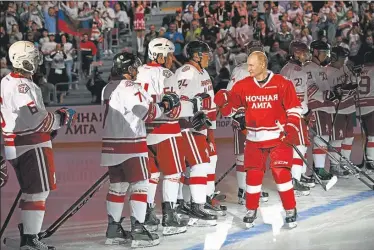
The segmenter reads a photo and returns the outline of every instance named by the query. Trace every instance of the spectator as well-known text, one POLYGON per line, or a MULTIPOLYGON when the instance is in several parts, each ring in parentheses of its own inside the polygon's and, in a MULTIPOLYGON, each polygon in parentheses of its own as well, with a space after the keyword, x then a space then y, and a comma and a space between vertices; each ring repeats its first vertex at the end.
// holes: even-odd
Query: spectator
MULTIPOLYGON (((61 44, 56 44, 56 46, 55 50, 51 52, 50 56, 52 60, 51 68, 50 72, 48 76, 48 82, 55 85, 58 83, 67 83, 68 81, 68 76, 66 70, 64 61, 65 61, 67 57, 61 44)), ((56 88, 57 91, 61 93, 58 94, 58 102, 63 104, 63 100, 65 95, 68 90, 69 86, 68 84, 64 84, 62 85, 58 85, 56 88)))
POLYGON ((146 35, 144 34, 145 28, 145 3, 144 5, 142 1, 137 1, 136 5, 133 0, 132 2, 131 0, 132 9, 133 7, 134 17, 134 30, 136 31, 137 43, 138 53, 143 53, 144 36, 146 35))
POLYGON ((99 11, 95 10, 93 13, 93 22, 91 32, 91 41, 93 41, 97 48, 97 51, 96 56, 97 60, 100 60, 102 55, 103 43, 104 37, 103 39, 102 30, 103 25, 102 20, 100 17, 100 15, 99 11))
POLYGON ((43 72, 47 75, 49 75, 49 71, 50 71, 52 60, 50 56, 51 52, 55 50, 56 46, 55 38, 55 34, 51 33, 50 35, 49 33, 49 42, 44 42, 42 48, 41 46, 41 50, 44 56, 44 60, 45 72, 43 72))
POLYGON ((9 35, 9 43, 10 45, 18 41, 21 41, 23 37, 21 32, 19 32, 19 26, 16 24, 15 24, 12 26, 12 30, 10 34, 9 35))
POLYGON ((291 4, 291 8, 287 10, 288 17, 288 21, 292 22, 296 19, 297 15, 303 16, 303 9, 302 9, 299 1, 292 1, 291 4))
POLYGON ((230 71, 229 61, 230 53, 226 53, 229 52, 223 47, 221 46, 217 48, 215 53, 214 56, 214 60, 213 60, 215 64, 216 73, 218 76, 220 72, 223 67, 225 67, 230 71))
POLYGON ((178 61, 183 62, 184 60, 183 53, 182 55, 183 50, 182 50, 184 42, 184 38, 182 34, 176 31, 176 25, 175 23, 171 23, 169 26, 169 31, 165 33, 164 37, 173 42, 175 46, 174 56, 175 56, 178 61))
POLYGON ((275 73, 279 73, 282 68, 286 63, 287 57, 286 59, 287 53, 287 52, 281 49, 278 41, 274 41, 270 51, 269 54, 269 69, 275 73))
POLYGON ((309 23, 308 27, 311 33, 313 40, 317 40, 318 38, 319 31, 321 30, 321 26, 319 21, 319 17, 317 13, 313 13, 312 16, 311 22, 309 23))
MULTIPOLYGON (((223 43, 223 46, 230 49, 235 47, 236 33, 236 29, 231 25, 231 21, 230 20, 226 20, 224 21, 224 25, 220 30, 220 38, 221 38, 220 42, 223 43)), ((219 43, 218 41, 217 43, 219 43)))
MULTIPOLYGON (((44 43, 47 42, 49 42, 50 41, 48 35, 48 31, 44 29, 42 32, 42 36, 39 40, 39 44, 40 48, 42 48, 44 43)), ((35 36, 34 37, 35 39, 35 36)))
POLYGON ((104 7, 101 12, 101 17, 103 21, 103 25, 102 28, 104 35, 103 33, 104 49, 104 55, 111 55, 113 54, 112 49, 112 31, 114 27, 115 15, 114 11, 109 5, 109 1, 104 1, 104 7))
POLYGON ((219 40, 219 30, 214 24, 213 18, 210 15, 206 20, 206 25, 202 30, 201 34, 202 36, 202 40, 206 42, 211 48, 215 49, 216 47, 216 41, 219 40))
POLYGON ((236 29, 236 40, 238 44, 242 47, 251 40, 253 39, 253 32, 254 34, 253 28, 248 25, 245 17, 241 17, 236 29))
POLYGON ((5 57, 2 57, 0 60, 0 80, 11 72, 11 70, 9 69, 7 65, 7 61, 5 57))
POLYGON ((347 36, 349 42, 350 56, 356 56, 360 48, 361 44, 361 40, 363 36, 363 35, 359 26, 358 23, 354 23, 351 29, 348 31, 347 36))
POLYGON ((33 35, 33 40, 36 42, 38 42, 42 36, 41 32, 39 31, 38 26, 35 22, 32 22, 31 27, 31 32, 33 35))
POLYGON ((5 23, 6 21, 6 30, 9 35, 12 31, 13 24, 14 25, 18 25, 17 19, 16 16, 16 11, 14 7, 13 8, 13 4, 9 4, 8 8, 6 12, 5 23))
POLYGON ((176 27, 177 32, 178 32, 184 35, 185 34, 186 34, 188 27, 188 26, 182 19, 182 14, 180 10, 177 10, 176 13, 175 21, 176 27))
POLYGON ((3 26, 0 26, 0 57, 5 57, 7 55, 10 44, 9 43, 9 37, 5 30, 3 26))
POLYGON ((347 35, 349 31, 350 31, 354 24, 356 26, 358 23, 356 18, 355 18, 352 10, 348 10, 344 19, 342 19, 339 23, 339 29, 342 33, 343 38, 348 38, 347 35))
MULTIPOLYGON (((292 41, 294 40, 294 36, 288 31, 288 27, 286 23, 284 21, 281 25, 281 31, 276 34, 274 39, 280 43, 278 44, 281 50, 288 52, 289 46, 291 42, 292 41)), ((274 48, 274 43, 273 46, 274 48)))
POLYGON ((192 20, 194 21, 191 21, 190 29, 187 31, 186 36, 186 43, 193 41, 200 40, 201 40, 201 34, 202 30, 199 26, 199 22, 196 20, 192 20))
POLYGON ((149 29, 151 30, 145 35, 144 45, 145 49, 144 57, 144 61, 147 61, 148 55, 148 45, 151 40, 158 37, 158 31, 157 33, 155 25, 150 25, 149 29))
POLYGON ((85 77, 88 77, 90 72, 90 66, 93 61, 97 51, 96 45, 91 41, 89 41, 88 36, 88 34, 84 34, 83 37, 83 38, 80 43, 81 54, 82 62, 82 70, 85 77))
POLYGON ((42 29, 44 28, 43 24, 43 20, 44 20, 42 12, 37 8, 37 4, 32 2, 30 2, 29 11, 29 20, 36 23, 37 25, 37 29, 42 29))
POLYGON ((45 28, 47 29, 48 33, 51 33, 56 34, 57 32, 57 24, 56 15, 56 11, 55 7, 48 7, 48 4, 46 4, 44 11, 44 18, 45 28))
POLYGON ((259 20, 257 29, 254 35, 253 36, 254 39, 261 41, 264 46, 270 46, 272 43, 274 34, 268 29, 264 21, 265 20, 259 20))
POLYGON ((227 8, 226 7, 225 1, 219 1, 217 10, 216 11, 214 14, 214 18, 216 22, 219 26, 223 26, 224 25, 226 21, 230 21, 229 15, 230 16, 232 11, 227 8))
POLYGON ((194 9, 193 5, 191 3, 189 6, 188 4, 187 10, 188 8, 187 12, 184 13, 182 19, 183 20, 187 23, 191 23, 193 19, 194 9))
POLYGON ((265 21, 267 21, 266 24, 269 28, 269 30, 275 32, 277 31, 277 27, 279 27, 281 22, 280 17, 281 19, 282 14, 280 13, 277 5, 273 5, 269 14, 266 16, 269 16, 264 18, 266 18, 265 21))
POLYGON ((126 11, 121 10, 121 7, 119 3, 116 3, 114 8, 115 12, 116 21, 118 22, 118 26, 119 30, 122 30, 129 26, 130 21, 128 16, 126 12, 126 11))
POLYGON ((166 29, 163 27, 162 26, 159 30, 158 35, 158 37, 165 37, 166 29))
POLYGON ((300 39, 301 41, 309 46, 313 40, 312 36, 310 35, 309 30, 308 28, 304 28, 301 32, 301 39, 300 39))
POLYGON ((75 48, 73 46, 68 40, 66 35, 64 34, 62 35, 61 36, 61 46, 66 56, 65 60, 64 61, 66 71, 68 78, 69 85, 69 89, 71 89, 73 87, 73 89, 77 89, 78 88, 77 84, 73 84, 75 85, 73 86, 71 84, 73 80, 72 74, 73 68, 73 53, 75 52, 75 48))

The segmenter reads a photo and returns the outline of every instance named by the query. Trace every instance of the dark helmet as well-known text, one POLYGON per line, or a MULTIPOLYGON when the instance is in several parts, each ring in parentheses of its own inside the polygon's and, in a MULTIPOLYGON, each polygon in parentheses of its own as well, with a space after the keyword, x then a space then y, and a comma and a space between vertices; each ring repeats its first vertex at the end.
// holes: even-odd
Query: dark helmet
POLYGON ((303 64, 300 60, 295 54, 297 52, 304 52, 306 57, 306 61, 310 60, 309 59, 309 47, 304 43, 300 41, 296 40, 295 40, 291 42, 289 46, 289 53, 291 57, 292 62, 293 62, 301 66, 303 64))
POLYGON ((331 50, 331 48, 329 44, 325 42, 320 40, 315 40, 317 41, 313 41, 310 45, 310 50, 313 57, 317 57, 314 52, 317 51, 318 53, 322 51, 326 53, 326 57, 325 60, 319 62, 321 66, 326 66, 330 64, 331 60, 331 54, 330 56, 331 50))
POLYGON ((370 63, 370 65, 374 64, 374 50, 372 50, 370 51, 365 53, 364 58, 364 63, 365 65, 369 65, 370 63))
POLYGON ((113 76, 121 76, 125 74, 129 74, 135 70, 136 71, 138 67, 142 65, 142 63, 140 59, 131 53, 126 52, 122 52, 117 54, 113 57, 113 64, 111 70, 112 77, 113 76))
POLYGON ((348 57, 350 53, 349 49, 345 48, 341 46, 336 46, 331 49, 331 62, 335 62, 340 58, 344 58, 344 59, 348 57))
POLYGON ((187 59, 192 60, 194 56, 194 53, 198 53, 198 56, 201 57, 202 55, 202 53, 211 53, 211 50, 208 44, 204 42, 200 41, 190 41, 185 47, 185 55, 187 59))
POLYGON ((257 40, 253 40, 247 44, 246 47, 247 55, 250 55, 252 52, 257 51, 263 52, 265 53, 264 47, 262 43, 260 43, 262 42, 257 40))

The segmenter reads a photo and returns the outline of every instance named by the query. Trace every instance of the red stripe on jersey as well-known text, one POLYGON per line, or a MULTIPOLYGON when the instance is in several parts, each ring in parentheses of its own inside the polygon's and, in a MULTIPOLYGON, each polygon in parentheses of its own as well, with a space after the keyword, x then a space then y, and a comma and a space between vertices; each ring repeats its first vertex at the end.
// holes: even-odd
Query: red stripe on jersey
POLYGON ((107 197, 107 201, 117 203, 124 203, 125 199, 125 196, 120 196, 112 194, 109 194, 108 192, 107 197))
POLYGON ((352 150, 352 145, 344 144, 342 144, 341 147, 342 150, 352 150))
POLYGON ((208 117, 210 121, 216 121, 217 119, 217 111, 215 108, 210 110, 207 112, 207 117, 208 117))
POLYGON ((325 150, 321 149, 313 149, 312 152, 312 154, 326 154, 325 150))
POLYGON ((147 124, 147 133, 156 134, 177 134, 181 132, 181 129, 179 124, 177 120, 176 124, 175 121, 171 121, 174 123, 155 123, 147 124))
POLYGON ((132 154, 147 153, 148 151, 147 145, 146 141, 136 142, 107 142, 103 141, 102 148, 102 153, 115 154, 132 154))
POLYGON ((374 97, 370 97, 366 98, 360 98, 360 99, 357 104, 358 106, 363 107, 374 107, 374 97))
POLYGON ((110 141, 108 140, 113 141, 130 141, 128 142, 135 141, 144 140, 147 138, 145 137, 129 138, 109 138, 105 137, 104 139, 103 137, 103 141, 110 141))
POLYGON ((23 210, 41 211, 45 211, 45 202, 43 201, 37 201, 27 202, 23 200, 21 202, 19 207, 23 210))
POLYGON ((50 141, 51 138, 49 133, 45 133, 39 132, 40 133, 36 133, 25 135, 18 135, 12 134, 8 135, 4 135, 4 140, 5 146, 18 146, 33 145, 41 143, 50 141))
POLYGON ((293 165, 303 166, 303 160, 298 158, 294 158, 293 161, 293 165))
POLYGON ((189 185, 206 185, 207 183, 207 178, 205 177, 190 177, 189 180, 189 185))
POLYGON ((367 142, 367 148, 374 148, 374 142, 367 142))
POLYGON ((146 203, 147 201, 147 194, 132 193, 130 197, 130 200, 135 201, 143 202, 146 203))

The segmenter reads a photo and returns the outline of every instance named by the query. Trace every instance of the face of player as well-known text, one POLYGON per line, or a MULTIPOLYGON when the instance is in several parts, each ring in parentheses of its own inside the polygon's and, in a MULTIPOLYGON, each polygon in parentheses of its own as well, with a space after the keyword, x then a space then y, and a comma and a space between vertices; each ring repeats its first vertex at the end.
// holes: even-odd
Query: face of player
POLYGON ((308 61, 309 57, 307 52, 303 51, 295 51, 294 54, 295 59, 296 59, 302 63, 303 64, 308 61))
POLYGON ((264 62, 259 61, 257 57, 252 55, 249 56, 247 62, 248 66, 248 70, 249 72, 251 77, 255 77, 255 78, 264 72, 264 68, 266 71, 266 67, 264 67, 264 62))
POLYGON ((318 57, 317 57, 321 63, 322 62, 325 61, 329 55, 330 54, 326 51, 319 51, 318 53, 318 57))
POLYGON ((174 56, 172 52, 170 52, 166 55, 168 56, 166 57, 164 66, 169 69, 172 67, 174 56))
POLYGON ((210 58, 209 53, 203 52, 205 53, 202 53, 201 59, 200 63, 202 68, 207 68, 209 64, 209 60, 210 58))

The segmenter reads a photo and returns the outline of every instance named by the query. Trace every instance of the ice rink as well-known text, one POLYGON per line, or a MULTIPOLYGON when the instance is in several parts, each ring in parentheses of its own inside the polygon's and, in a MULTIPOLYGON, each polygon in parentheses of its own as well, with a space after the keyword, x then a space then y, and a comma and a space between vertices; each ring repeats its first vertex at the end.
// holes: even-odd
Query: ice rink
MULTIPOLYGON (((302 250, 306 249, 325 250, 374 250, 374 191, 370 191, 366 186, 352 176, 348 179, 339 179, 338 183, 329 191, 325 192, 319 185, 312 189, 310 196, 297 198, 298 218, 298 227, 292 230, 282 228, 279 233, 274 233, 271 225, 263 223, 262 210, 258 211, 258 217, 255 228, 245 229, 242 219, 245 213, 245 207, 237 204, 237 184, 234 170, 219 184, 217 189, 227 195, 228 215, 220 218, 217 226, 208 228, 189 228, 187 233, 175 236, 161 237, 161 245, 149 249, 213 249, 251 249, 258 250, 263 249, 302 250)), ((59 190, 51 193, 47 203, 47 210, 43 229, 47 228, 54 221, 101 176, 105 173, 106 169, 99 166, 100 154, 100 148, 55 148, 56 176, 59 190)), ((88 249, 130 249, 130 246, 104 246, 107 223, 106 206, 105 199, 108 185, 106 184, 93 198, 55 233, 44 241, 55 246, 60 250, 65 249, 73 250, 88 249)), ((11 170, 9 183, 1 191, 1 224, 2 224, 19 189, 14 172, 11 170)), ((218 155, 217 178, 221 176, 234 162, 233 148, 231 143, 218 143, 218 155)), ((261 207, 280 211, 281 204, 272 178, 269 172, 265 176, 263 188, 271 194, 268 203, 261 203, 261 207)), ((4 235, 18 240, 19 236, 17 228, 20 213, 16 210, 4 235)), ((356 163, 361 161, 362 153, 361 140, 355 140, 352 160, 356 163)), ((161 219, 160 196, 161 185, 159 185, 157 196, 157 212, 161 219)), ((124 214, 125 218, 124 227, 129 229, 129 215, 127 205, 124 214)), ((13 249, 8 247, 1 245, 1 249, 13 249)))

